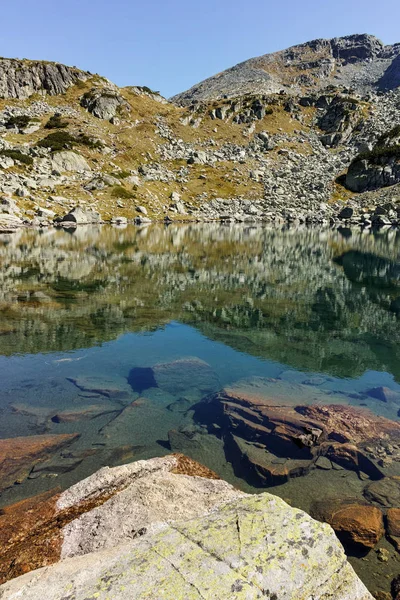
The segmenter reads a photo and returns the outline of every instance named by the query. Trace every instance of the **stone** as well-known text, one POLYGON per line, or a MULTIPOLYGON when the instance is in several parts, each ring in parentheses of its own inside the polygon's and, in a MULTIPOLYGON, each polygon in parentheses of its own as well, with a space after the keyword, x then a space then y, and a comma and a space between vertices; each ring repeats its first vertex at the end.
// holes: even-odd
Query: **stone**
POLYGON ((94 116, 100 119, 109 120, 115 125, 119 124, 119 120, 116 120, 117 116, 117 112, 124 108, 125 112, 130 110, 129 105, 115 86, 114 87, 100 88, 93 88, 82 96, 81 101, 81 105, 85 108, 94 116))
POLYGON ((172 394, 183 394, 188 391, 193 390, 197 391, 200 397, 221 387, 217 376, 213 369, 204 361, 195 357, 186 357, 167 363, 160 363, 149 369, 134 368, 130 372, 128 380, 134 390, 140 392, 145 389, 141 383, 143 377, 147 375, 148 379, 147 387, 158 387, 172 394))
POLYGON ((338 216, 339 219, 344 219, 344 220, 353 218, 354 210, 352 207, 344 207, 340 212, 338 216))
POLYGON ((391 508, 387 510, 386 517, 387 525, 386 532, 387 530, 387 535, 395 547, 398 552, 400 552, 400 508, 391 508))
POLYGON ((91 170, 86 160, 79 154, 75 152, 66 150, 67 151, 63 151, 55 152, 52 157, 52 168, 61 172, 70 171, 83 172, 87 172, 91 170))
MULTIPOLYGON (((233 464, 236 472, 256 485, 269 485, 280 482, 292 476, 307 473, 314 465, 323 464, 327 467, 331 462, 357 472, 362 471, 374 480, 382 477, 381 469, 366 454, 363 446, 369 442, 389 438, 400 440, 400 424, 378 416, 367 410, 344 405, 322 405, 318 404, 296 405, 295 391, 310 401, 311 392, 307 386, 283 383, 281 389, 291 396, 285 394, 280 398, 276 384, 272 386, 260 378, 254 382, 245 380, 209 396, 194 406, 195 419, 213 429, 214 422, 220 426, 227 460, 233 464), (284 467, 276 468, 276 457, 290 459, 284 467), (263 446, 265 451, 254 447, 254 443, 263 446)), ((322 395, 314 400, 321 401, 322 395)))
POLYGON ((85 224, 96 224, 101 222, 101 217, 99 213, 95 211, 85 209, 78 206, 73 208, 69 213, 62 218, 60 223, 64 226, 71 225, 75 226, 85 224))
POLYGON ((68 378, 68 380, 74 384, 78 388, 83 391, 98 394, 114 400, 127 400, 132 396, 132 391, 127 383, 124 379, 116 377, 111 377, 96 375, 83 375, 76 378, 68 378))
POLYGON ((374 506, 362 504, 356 500, 330 499, 325 499, 314 503, 311 510, 311 514, 316 518, 330 524, 346 547, 350 547, 353 545, 360 546, 365 549, 370 549, 375 547, 383 535, 384 531, 383 520, 383 516, 381 510, 374 506))
POLYGON ((18 217, 10 214, 6 214, 2 213, 0 216, 0 233, 11 233, 15 231, 23 225, 23 221, 18 217))
POLYGON ((394 402, 400 404, 400 392, 383 386, 375 388, 373 388, 367 391, 366 394, 371 397, 382 401, 383 402, 394 402))
POLYGON ((142 206, 138 206, 137 205, 136 210, 144 215, 147 215, 148 213, 147 209, 145 208, 147 207, 142 206))
POLYGON ((315 462, 315 466, 320 469, 325 470, 331 470, 332 468, 332 464, 330 460, 324 456, 319 456, 315 462))
POLYGON ((400 506, 400 477, 395 476, 391 477, 386 477, 379 480, 371 482, 364 490, 364 495, 367 500, 378 504, 384 507, 393 507, 400 506))
MULTIPOLYGON (((41 600, 46 597, 57 599, 68 595, 80 600, 91 597, 117 600, 155 598, 162 592, 164 600, 212 598, 245 598, 249 600, 267 595, 271 598, 299 599, 299 588, 305 597, 328 598, 332 600, 373 600, 347 561, 343 549, 329 526, 315 521, 303 512, 290 507, 281 499, 265 493, 252 496, 238 491, 222 481, 216 481, 172 473, 177 457, 168 457, 102 470, 58 496, 56 512, 64 536, 59 563, 21 576, 0 586, 0 597, 12 600, 22 597, 27 600, 41 600), (71 513, 74 506, 82 507, 90 498, 93 503, 112 490, 120 490, 102 504, 85 511, 73 520, 71 513), (126 509, 126 520, 119 517, 126 509)), ((48 561, 54 563, 54 550, 48 561)), ((29 569, 29 560, 23 565, 29 569)))
POLYGON ((21 482, 28 476, 33 466, 40 462, 45 460, 54 454, 58 450, 70 444, 79 438, 79 434, 49 435, 24 436, 0 440, 0 492, 10 487, 16 482, 21 482))

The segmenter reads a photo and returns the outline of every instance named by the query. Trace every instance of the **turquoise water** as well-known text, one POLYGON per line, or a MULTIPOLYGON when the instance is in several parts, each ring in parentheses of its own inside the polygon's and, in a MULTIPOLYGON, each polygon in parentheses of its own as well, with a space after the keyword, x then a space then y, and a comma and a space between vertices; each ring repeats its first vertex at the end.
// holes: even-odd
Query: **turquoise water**
MULTIPOLYGON (((2 492, 0 506, 54 487, 66 487, 101 467, 181 451, 199 460, 242 489, 256 491, 245 478, 239 477, 227 458, 222 441, 196 422, 193 407, 212 391, 257 377, 268 379, 270 392, 278 398, 360 406, 397 421, 400 404, 383 402, 365 395, 370 388, 385 386, 400 394, 400 237, 398 232, 348 232, 211 225, 175 226, 121 229, 106 227, 79 228, 76 232, 27 230, 0 237, 0 371, 3 377, 0 392, 0 438, 50 433, 80 433, 79 440, 50 457, 42 470, 33 470, 25 481, 2 492), (165 381, 154 379, 153 366, 169 364, 165 381), (195 374, 199 359, 208 364, 200 376, 195 374), (189 363, 174 362, 189 358, 189 363)), ((314 500, 330 495, 361 496, 364 483, 353 472, 313 470, 309 475, 290 480, 272 490, 293 504, 308 510, 314 500)), ((394 566, 377 563, 383 590, 394 566)), ((369 567, 356 560, 357 571, 367 580, 369 567)))

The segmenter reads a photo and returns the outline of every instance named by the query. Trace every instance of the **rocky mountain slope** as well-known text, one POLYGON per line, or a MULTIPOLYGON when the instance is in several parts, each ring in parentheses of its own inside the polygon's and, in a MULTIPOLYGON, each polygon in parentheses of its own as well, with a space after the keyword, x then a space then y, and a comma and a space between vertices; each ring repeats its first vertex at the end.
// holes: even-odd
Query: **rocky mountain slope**
POLYGON ((400 122, 400 45, 387 46, 372 36, 359 35, 331 40, 319 40, 246 62, 204 82, 169 101, 146 87, 129 87, 121 89, 103 77, 54 63, 0 58, 0 229, 10 232, 25 222, 43 226, 65 217, 69 226, 82 222, 172 220, 296 221, 325 222, 335 219, 373 224, 398 224, 400 217, 398 194, 400 152, 398 142, 400 122))
POLYGON ((370 91, 396 89, 400 83, 400 44, 386 46, 374 36, 364 34, 330 39, 318 39, 277 52, 250 59, 203 81, 184 92, 175 96, 172 100, 185 105, 195 102, 234 97, 250 93, 269 94, 281 93, 302 94, 321 89, 329 85, 352 87, 358 94, 370 91))

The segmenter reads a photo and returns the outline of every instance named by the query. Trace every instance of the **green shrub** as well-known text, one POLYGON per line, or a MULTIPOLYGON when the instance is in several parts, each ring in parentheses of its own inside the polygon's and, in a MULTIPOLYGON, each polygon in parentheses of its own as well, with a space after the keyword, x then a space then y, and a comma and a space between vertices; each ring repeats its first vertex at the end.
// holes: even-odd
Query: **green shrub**
POLYGON ((367 160, 374 164, 379 164, 382 158, 388 159, 391 158, 395 158, 400 159, 400 145, 396 145, 394 146, 385 147, 380 146, 376 146, 372 151, 366 152, 360 154, 352 161, 351 165, 352 165, 359 161, 363 160, 367 160))
POLYGON ((24 154, 21 152, 17 150, 7 149, 9 150, 2 150, 0 151, 0 155, 9 157, 22 163, 28 165, 32 165, 33 163, 33 159, 31 156, 24 154))
POLYGON ((388 140, 390 140, 400 136, 400 125, 398 125, 393 128, 390 131, 386 132, 379 137, 377 141, 376 146, 381 146, 388 140))
POLYGON ((82 134, 75 136, 66 131, 55 131, 44 138, 37 143, 37 147, 42 147, 49 148, 53 151, 60 151, 64 149, 70 149, 77 145, 84 145, 93 149, 102 147, 102 143, 98 140, 94 140, 84 134, 82 134))
POLYGON ((46 130, 47 129, 55 129, 66 128, 69 124, 61 119, 61 115, 56 113, 50 117, 48 121, 45 125, 46 130))
POLYGON ((18 129, 22 129, 28 126, 31 120, 31 118, 27 115, 21 115, 17 116, 11 116, 6 123, 6 127, 9 128, 17 127, 18 129))
POLYGON ((117 185, 119 186, 114 186, 114 187, 111 192, 111 196, 114 198, 131 199, 135 197, 133 193, 125 188, 121 185, 117 185))

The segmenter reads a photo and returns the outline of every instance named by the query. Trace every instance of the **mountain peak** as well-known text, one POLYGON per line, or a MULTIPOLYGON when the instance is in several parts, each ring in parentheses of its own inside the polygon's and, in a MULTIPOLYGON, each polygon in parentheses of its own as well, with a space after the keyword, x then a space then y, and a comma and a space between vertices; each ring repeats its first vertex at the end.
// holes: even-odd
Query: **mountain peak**
MULTIPOLYGON (((371 34, 354 34, 348 36, 329 39, 317 39, 279 51, 250 59, 203 81, 184 92, 173 97, 172 101, 184 105, 199 101, 241 96, 250 93, 258 93, 269 94, 282 92, 300 94, 313 89, 326 87, 330 85, 352 88, 361 93, 380 87, 381 80, 394 61, 400 54, 400 44, 386 47, 381 40, 371 34)), ((390 74, 391 87, 397 87, 400 83, 400 72, 396 69, 395 73, 390 74)))

